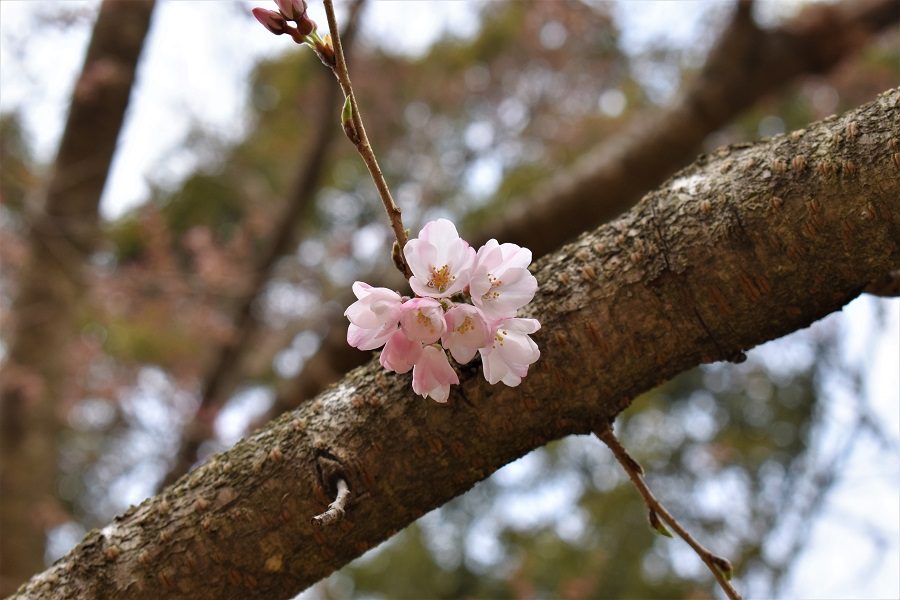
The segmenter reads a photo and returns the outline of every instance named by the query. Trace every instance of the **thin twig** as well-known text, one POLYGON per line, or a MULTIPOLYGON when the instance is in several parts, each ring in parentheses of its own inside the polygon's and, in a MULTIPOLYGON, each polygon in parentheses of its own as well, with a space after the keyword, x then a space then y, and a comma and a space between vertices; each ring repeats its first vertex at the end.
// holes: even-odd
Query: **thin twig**
POLYGON ((345 517, 346 507, 350 497, 350 491, 348 486, 344 479, 338 479, 336 486, 337 488, 337 494, 335 499, 322 514, 317 515, 312 518, 312 523, 324 527, 336 523, 345 517))
MULTIPOLYGON (((253 309, 271 279, 280 259, 296 247, 298 235, 303 219, 315 201, 315 194, 327 164, 326 160, 336 132, 333 126, 329 126, 325 117, 338 99, 336 89, 330 88, 323 96, 317 113, 320 120, 298 174, 292 185, 284 207, 270 236, 271 242, 250 274, 250 284, 237 302, 233 320, 234 337, 220 346, 201 387, 200 405, 193 422, 186 428, 175 460, 160 487, 170 485, 190 469, 198 458, 198 451, 203 442, 212 437, 213 423, 222 405, 235 384, 235 378, 242 373, 241 364, 262 324, 253 309)), ((364 0, 357 0, 351 7, 345 24, 344 37, 351 47, 359 26, 359 18, 364 0)))
POLYGON ((732 600, 740 600, 741 596, 728 580, 725 573, 731 573, 732 567, 729 561, 711 552, 696 540, 663 506, 653 494, 644 480, 642 467, 627 451, 615 435, 610 424, 595 430, 594 433, 602 442, 608 446, 642 497, 650 512, 651 524, 662 533, 666 530, 660 528, 658 519, 660 518, 668 525, 688 544, 708 567, 727 596, 732 600))
POLYGON ((366 165, 379 193, 393 230, 400 250, 398 266, 406 278, 412 277, 412 273, 402 256, 402 250, 408 239, 402 220, 401 211, 394 201, 388 186, 367 136, 351 83, 334 12, 333 0, 323 0, 326 13, 335 56, 335 65, 332 69, 345 95, 349 100, 352 110, 353 133, 348 131, 348 137, 354 144, 366 165))

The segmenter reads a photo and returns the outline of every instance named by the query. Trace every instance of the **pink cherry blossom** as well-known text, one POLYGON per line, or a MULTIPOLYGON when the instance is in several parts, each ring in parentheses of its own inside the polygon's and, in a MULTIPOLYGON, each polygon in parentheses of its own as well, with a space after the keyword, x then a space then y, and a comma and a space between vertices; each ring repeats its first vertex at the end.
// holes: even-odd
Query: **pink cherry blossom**
POLYGON ((540 327, 540 323, 536 319, 514 318, 509 318, 498 322, 494 329, 494 338, 491 346, 479 350, 482 358, 484 375, 489 383, 494 384, 500 381, 509 386, 514 387, 520 384, 523 377, 527 375, 528 367, 540 358, 540 352, 536 344, 528 335, 536 332, 540 327))
POLYGON ((490 344, 491 332, 479 308, 466 304, 456 304, 445 314, 446 330, 442 338, 442 345, 449 350, 454 359, 462 365, 472 360, 479 349, 490 344))
POLYGON ((444 332, 445 326, 443 309, 440 303, 432 298, 413 298, 402 305, 400 320, 402 329, 408 338, 426 344, 430 344, 436 342, 444 332))
POLYGON ((418 237, 408 241, 404 248, 404 255, 413 275, 410 279, 410 286, 418 296, 439 298, 448 297, 465 289, 469 282, 470 273, 475 257, 475 251, 469 244, 460 238, 454 224, 444 218, 428 222, 420 232, 418 237))
POLYGON ((459 380, 456 373, 449 363, 445 351, 435 345, 429 345, 424 347, 422 352, 413 369, 413 380, 412 384, 414 392, 427 398, 429 396, 438 402, 446 402, 449 396, 449 389, 451 384, 458 384, 459 380))
POLYGON ((351 322, 348 328, 347 339, 350 345, 361 350, 371 350, 384 345, 398 327, 401 311, 401 297, 395 292, 386 288, 375 288, 363 282, 355 282, 352 287, 358 301, 352 304, 344 313, 351 322))
POLYGON ((500 244, 492 238, 478 250, 470 281, 470 291, 473 303, 482 310, 485 316, 490 319, 501 319, 515 316, 517 310, 531 301, 537 289, 537 280, 527 269, 532 259, 531 251, 511 243, 500 244))
POLYGON ((388 340, 381 353, 379 361, 382 366, 387 370, 399 373, 405 373, 409 371, 420 357, 422 353, 422 343, 408 339, 402 329, 396 329, 388 340))
MULTIPOLYGON (((412 273, 409 283, 417 297, 405 301, 395 292, 356 281, 352 289, 359 299, 344 312, 350 321, 347 334, 348 343, 366 351, 384 345, 379 361, 386 370, 402 374, 412 370, 412 382, 415 393, 439 402, 448 401, 450 385, 459 383, 459 378, 447 356, 448 350, 458 364, 467 364, 480 352, 485 378, 492 384, 519 385, 540 355, 537 345, 529 336, 541 328, 536 319, 516 318, 517 311, 533 299, 537 288, 536 278, 527 270, 532 258, 531 250, 509 243, 501 244, 492 239, 476 252, 462 239, 451 221, 439 219, 427 223, 416 238, 409 241, 404 248, 404 255, 412 273)), ((293 0, 283 0, 280 5, 293 9, 293 0)))

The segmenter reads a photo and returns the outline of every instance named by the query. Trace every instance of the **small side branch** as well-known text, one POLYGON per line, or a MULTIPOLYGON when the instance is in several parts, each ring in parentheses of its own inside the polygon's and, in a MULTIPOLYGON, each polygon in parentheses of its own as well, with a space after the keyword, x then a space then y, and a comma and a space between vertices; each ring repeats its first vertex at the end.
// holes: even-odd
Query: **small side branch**
POLYGON ((347 504, 351 494, 348 485, 344 479, 339 479, 336 484, 337 490, 336 498, 323 513, 315 516, 311 520, 313 524, 323 527, 331 525, 338 522, 344 518, 347 504))
POLYGON ((610 449, 642 497, 649 510, 649 518, 651 526, 664 535, 671 536, 661 521, 673 529, 695 552, 710 570, 730 600, 740 600, 741 596, 731 584, 732 565, 728 560, 713 553, 702 545, 668 512, 654 495, 643 478, 643 470, 639 463, 630 455, 613 432, 611 425, 606 425, 595 430, 594 434, 610 449))
POLYGON ((394 261, 407 279, 411 277, 412 273, 402 256, 402 250, 408 239, 402 220, 401 211, 394 201, 388 186, 369 141, 365 130, 350 79, 334 11, 333 0, 324 0, 324 6, 326 11, 335 59, 332 69, 343 91, 347 101, 345 113, 349 112, 349 121, 342 116, 342 124, 347 137, 354 145, 364 161, 377 188, 401 252, 394 256, 394 261))

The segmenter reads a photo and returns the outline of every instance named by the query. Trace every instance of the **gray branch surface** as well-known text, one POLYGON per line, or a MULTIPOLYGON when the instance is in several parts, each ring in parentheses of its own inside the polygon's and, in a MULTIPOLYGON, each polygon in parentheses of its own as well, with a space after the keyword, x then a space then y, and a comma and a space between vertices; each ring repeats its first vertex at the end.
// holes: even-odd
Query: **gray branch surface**
POLYGON ((19 598, 129 597, 254 598, 289 598, 528 451, 567 435, 584 433, 614 418, 638 394, 699 363, 740 358, 744 350, 801 328, 843 306, 873 281, 900 267, 900 92, 894 88, 867 105, 784 136, 716 151, 680 172, 619 219, 587 234, 535 264, 540 289, 528 312, 544 324, 537 337, 543 355, 520 387, 489 386, 475 363, 464 368, 447 406, 414 396, 408 376, 385 373, 375 361, 348 374, 339 383, 202 466, 100 530, 89 533, 80 545, 20 590, 19 598), (354 493, 342 520, 325 529, 310 523, 334 498, 341 478, 354 493))

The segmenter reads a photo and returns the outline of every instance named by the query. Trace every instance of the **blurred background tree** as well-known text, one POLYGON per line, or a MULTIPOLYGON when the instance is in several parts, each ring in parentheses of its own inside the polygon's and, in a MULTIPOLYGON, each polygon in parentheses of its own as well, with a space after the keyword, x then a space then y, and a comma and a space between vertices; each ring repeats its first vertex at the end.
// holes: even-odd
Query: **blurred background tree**
MULTIPOLYGON (((175 149, 182 177, 149 177, 147 197, 135 208, 111 211, 87 263, 86 291, 75 312, 76 332, 65 348, 67 394, 57 404, 59 463, 56 506, 42 522, 48 533, 47 561, 61 555, 87 532, 158 489, 177 469, 188 440, 196 440, 187 464, 227 447, 282 407, 278 395, 301 399, 295 384, 340 322, 345 292, 356 278, 389 281, 388 245, 392 237, 364 167, 337 127, 340 103, 327 102, 332 81, 310 51, 292 50, 259 60, 247 82, 244 123, 232 129, 213 129, 196 113, 175 149), (213 373, 237 339, 242 350, 226 373, 213 373), (211 376, 227 378, 206 403, 211 376), (283 252, 273 252, 273 239, 288 239, 283 252)), ((849 573, 843 585, 886 598, 898 593, 896 560, 898 553, 898 380, 872 368, 877 356, 897 356, 898 301, 859 299, 850 324, 833 319, 754 351, 743 365, 712 365, 689 372, 641 398, 619 419, 622 435, 671 509, 733 561, 747 597, 791 597, 803 592, 809 573, 843 550, 836 536, 817 546, 814 532, 838 522, 858 533, 853 547, 876 550, 856 564, 873 572, 849 573), (879 460, 866 485, 893 514, 869 520, 833 510, 844 481, 874 454, 879 460)), ((467 231, 479 231, 622 127, 671 103, 682 80, 689 81, 731 14, 731 5, 711 4, 685 41, 634 42, 642 23, 660 21, 659 6, 567 1, 474 3, 467 7, 470 31, 446 29, 414 53, 366 22, 382 5, 365 6, 350 66, 371 139, 411 229, 431 218, 450 215, 467 231)), ((307 592, 308 597, 458 598, 699 598, 711 596, 710 576, 684 546, 653 534, 642 503, 595 439, 569 438, 533 453, 509 466, 307 592)), ((900 32, 894 27, 826 75, 803 76, 706 138, 706 149, 788 131, 870 99, 900 79, 900 32)), ((0 308, 9 316, 27 254, 27 236, 50 164, 35 155, 22 115, 30 106, 7 101, 0 123, 0 260, 0 308)), ((30 10, 32 27, 88 28, 95 5, 45 5, 30 10)), ((799 5, 758 5, 756 17, 770 27, 794 18, 799 5)), ((4 29, 3 54, 25 66, 30 59, 27 48, 4 29)), ((246 24, 249 7, 236 3, 216 17, 246 24)), ((322 383, 336 379, 345 369, 336 357, 317 375, 322 383)), ((4 316, 0 333, 5 341, 13 324, 4 316)))

